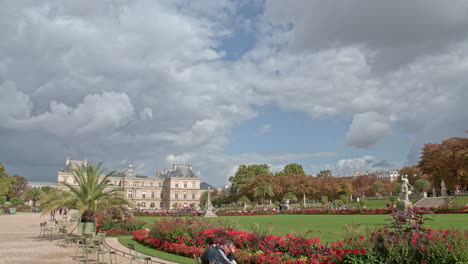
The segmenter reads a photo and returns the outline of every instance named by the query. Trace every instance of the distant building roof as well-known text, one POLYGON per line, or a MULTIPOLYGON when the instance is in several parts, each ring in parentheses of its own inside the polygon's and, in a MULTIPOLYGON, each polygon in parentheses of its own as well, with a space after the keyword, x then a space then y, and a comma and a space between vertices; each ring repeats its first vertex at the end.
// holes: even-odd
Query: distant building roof
POLYGON ((203 190, 208 190, 208 187, 210 187, 210 190, 216 190, 217 188, 205 182, 201 182, 200 185, 200 189, 203 190))
POLYGON ((164 176, 167 177, 193 177, 191 178, 197 177, 192 171, 192 170, 187 167, 178 167, 173 171, 169 172, 164 176))

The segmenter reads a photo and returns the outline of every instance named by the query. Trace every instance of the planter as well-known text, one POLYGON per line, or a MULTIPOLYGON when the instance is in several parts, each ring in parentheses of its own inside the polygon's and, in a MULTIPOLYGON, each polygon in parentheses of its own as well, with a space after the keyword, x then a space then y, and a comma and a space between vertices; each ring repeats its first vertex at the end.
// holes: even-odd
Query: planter
POLYGON ((10 214, 16 214, 16 212, 17 208, 15 207, 13 207, 9 209, 10 214))
POLYGON ((96 233, 96 227, 94 222, 80 222, 78 225, 77 230, 77 234, 80 236, 87 234, 91 234, 96 233))

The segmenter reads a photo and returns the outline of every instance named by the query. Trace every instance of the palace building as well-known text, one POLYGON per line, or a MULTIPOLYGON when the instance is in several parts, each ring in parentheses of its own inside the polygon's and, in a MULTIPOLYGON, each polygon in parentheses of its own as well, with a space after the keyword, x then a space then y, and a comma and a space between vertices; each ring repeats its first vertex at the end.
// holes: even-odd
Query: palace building
MULTIPOLYGON (((172 172, 166 167, 162 173, 157 171, 154 176, 149 176, 139 175, 136 169, 131 164, 126 168, 122 170, 118 169, 108 178, 115 188, 123 188, 123 192, 125 196, 141 209, 172 209, 193 207, 198 208, 201 195, 203 191, 200 187, 200 178, 192 172, 192 165, 180 166, 173 164, 172 172)), ((77 166, 82 168, 85 172, 88 165, 88 160, 72 160, 67 156, 64 168, 58 172, 57 181, 58 188, 65 188, 59 184, 65 182, 72 184, 77 184, 74 179, 72 172, 77 166)))

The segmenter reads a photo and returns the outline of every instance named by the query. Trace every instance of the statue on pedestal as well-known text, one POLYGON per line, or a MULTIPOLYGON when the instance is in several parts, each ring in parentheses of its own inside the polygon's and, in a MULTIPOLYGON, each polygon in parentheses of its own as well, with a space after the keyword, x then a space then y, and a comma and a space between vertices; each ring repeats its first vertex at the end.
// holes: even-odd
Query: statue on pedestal
POLYGON ((208 187, 207 201, 206 204, 206 211, 204 217, 217 217, 217 216, 213 211, 213 206, 210 199, 210 187, 208 187))
POLYGON ((441 196, 443 197, 447 196, 447 191, 445 183, 443 179, 442 178, 441 185, 441 196))
POLYGON ((401 178, 402 181, 401 186, 401 191, 400 202, 404 204, 404 207, 412 207, 412 203, 409 201, 409 197, 408 197, 412 192, 413 188, 409 183, 407 176, 408 175, 402 175, 401 178))

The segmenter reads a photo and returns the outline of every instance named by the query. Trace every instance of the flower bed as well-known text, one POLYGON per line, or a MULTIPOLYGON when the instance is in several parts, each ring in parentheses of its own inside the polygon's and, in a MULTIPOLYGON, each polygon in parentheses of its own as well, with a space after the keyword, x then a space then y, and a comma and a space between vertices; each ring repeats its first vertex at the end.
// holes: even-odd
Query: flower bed
POLYGON ((133 218, 128 218, 120 219, 110 214, 97 213, 95 216, 96 225, 97 231, 106 231, 107 235, 111 236, 130 235, 131 231, 140 230, 144 227, 147 223, 137 219, 133 218))
MULTIPOLYGON (((370 214, 390 214, 396 210, 392 208, 384 208, 370 209, 362 208, 340 209, 318 208, 299 208, 292 210, 285 210, 279 211, 271 209, 265 210, 261 208, 260 209, 248 210, 219 209, 216 213, 219 216, 231 216, 254 215, 268 215, 291 214, 313 214, 330 215, 353 214, 367 215, 370 214)), ((193 211, 188 214, 182 214, 178 211, 169 211, 165 212, 135 212, 134 216, 156 216, 160 217, 169 216, 173 217, 176 216, 199 216, 202 214, 194 211, 193 211)), ((442 214, 453 213, 468 213, 468 206, 454 206, 450 207, 436 207, 428 208, 433 212, 442 214)), ((417 209, 425 209, 423 208, 414 208, 417 209)))
POLYGON ((426 211, 410 210, 403 213, 393 213, 391 224, 385 227, 372 230, 365 235, 355 235, 348 238, 325 245, 321 244, 319 238, 313 237, 308 238, 294 235, 278 236, 248 232, 227 227, 221 227, 217 224, 201 219, 184 219, 178 218, 170 219, 166 218, 156 220, 150 230, 140 230, 132 232, 133 238, 140 243, 156 249, 183 256, 190 257, 194 254, 201 255, 206 246, 227 239, 231 239, 239 250, 236 256, 237 263, 340 263, 464 263, 468 261, 467 245, 468 231, 442 230, 437 231, 424 228, 424 222, 428 220, 426 211))

